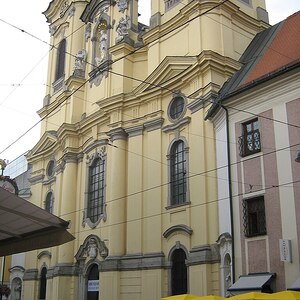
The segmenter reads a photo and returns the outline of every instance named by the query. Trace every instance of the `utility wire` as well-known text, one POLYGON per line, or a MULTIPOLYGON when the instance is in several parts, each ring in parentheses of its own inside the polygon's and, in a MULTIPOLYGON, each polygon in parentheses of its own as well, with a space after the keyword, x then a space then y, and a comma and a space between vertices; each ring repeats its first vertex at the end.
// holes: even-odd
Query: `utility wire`
MULTIPOLYGON (((53 106, 51 110, 42 118, 37 122, 31 126, 28 130, 19 136, 16 140, 9 144, 6 148, 1 151, 0 150, 0 154, 1 154, 15 144, 24 136, 29 132, 42 121, 58 108, 63 103, 73 95, 79 90, 87 83, 89 82, 90 78, 89 78, 83 82, 78 88, 71 92, 71 94, 64 99, 64 101, 53 106)), ((186 24, 187 24, 195 19, 200 17, 219 7, 220 6, 229 1, 230 0, 224 0, 211 8, 189 20, 185 22, 177 27, 153 40, 147 44, 144 45, 136 49, 117 59, 110 64, 110 66, 117 61, 121 60, 130 55, 145 47, 149 44, 154 42, 156 40, 168 34, 186 24)), ((22 31, 22 32, 27 33, 26 31, 19 28, 7 22, 4 22, 15 28, 22 31)), ((4 21, 1 18, 0 21, 4 21)), ((85 24, 81 25, 84 26, 85 24)))
MULTIPOLYGON (((119 201, 123 199, 141 194, 160 188, 167 186, 171 183, 170 182, 166 182, 155 186, 143 189, 144 190, 134 192, 120 197, 116 198, 110 200, 109 203, 116 201, 119 201)), ((200 176, 205 176, 205 174, 215 172, 219 170, 237 165, 241 163, 242 162, 234 162, 236 163, 231 163, 229 166, 228 164, 210 170, 204 171, 187 176, 186 175, 186 179, 191 179, 200 176)), ((257 185, 253 184, 252 186, 255 186, 262 187, 262 190, 267 190, 269 189, 296 183, 300 182, 300 180, 296 181, 294 181, 287 183, 279 185, 275 184, 269 186, 261 185, 257 185)), ((298 143, 293 145, 285 147, 272 151, 265 153, 262 154, 263 157, 285 150, 291 147, 299 146, 300 144, 300 143, 298 143)), ((205 205, 216 202, 229 199, 229 195, 228 197, 213 200, 208 202, 202 205, 205 205)), ((82 209, 81 209, 70 212, 60 215, 62 216, 82 211, 82 209)), ((238 194, 233 196, 233 197, 242 196, 245 194, 244 193, 240 193, 238 194)), ((125 149, 121 149, 114 145, 110 145, 108 146, 112 146, 121 150, 128 151, 125 149)), ((257 159, 257 157, 252 157, 247 160, 257 159)), ((233 183, 239 183, 241 182, 230 181, 233 183)), ((247 183, 242 183, 245 185, 250 185, 247 183)), ((228 181, 230 180, 228 179, 222 179, 228 181)), ((219 179, 221 178, 216 178, 219 179)))

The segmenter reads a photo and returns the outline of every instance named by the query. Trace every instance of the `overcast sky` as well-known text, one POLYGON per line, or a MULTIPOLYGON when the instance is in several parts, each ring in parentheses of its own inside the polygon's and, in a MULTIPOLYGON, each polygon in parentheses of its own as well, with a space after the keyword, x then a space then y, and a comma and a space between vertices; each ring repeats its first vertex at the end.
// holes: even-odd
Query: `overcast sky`
MULTIPOLYGON (((0 158, 11 161, 30 149, 37 143, 40 133, 39 118, 36 112, 42 107, 42 102, 45 95, 46 87, 47 55, 49 47, 47 44, 49 40, 48 25, 42 12, 48 8, 49 0, 15 0, 1 2, 0 19, 0 29, 2 41, 2 45, 0 48, 1 66, 0 81, 0 113, 1 122, 0 145, 0 158), (24 33, 20 29, 25 30, 28 34, 24 33)), ((269 14, 270 24, 275 24, 300 9, 300 0, 266 0, 266 4, 269 14)), ((140 5, 139 10, 142 16, 141 22, 148 23, 150 12, 150 0, 139 0, 140 5)))

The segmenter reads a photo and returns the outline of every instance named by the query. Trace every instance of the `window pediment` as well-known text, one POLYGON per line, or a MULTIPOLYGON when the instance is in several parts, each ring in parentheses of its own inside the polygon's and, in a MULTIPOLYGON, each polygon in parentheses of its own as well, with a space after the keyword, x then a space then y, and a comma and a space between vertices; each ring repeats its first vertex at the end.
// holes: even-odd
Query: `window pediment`
POLYGON ((175 232, 181 232, 189 234, 187 235, 192 235, 193 231, 189 226, 182 224, 177 224, 179 225, 175 225, 169 228, 163 233, 163 237, 166 238, 167 238, 173 234, 175 232))

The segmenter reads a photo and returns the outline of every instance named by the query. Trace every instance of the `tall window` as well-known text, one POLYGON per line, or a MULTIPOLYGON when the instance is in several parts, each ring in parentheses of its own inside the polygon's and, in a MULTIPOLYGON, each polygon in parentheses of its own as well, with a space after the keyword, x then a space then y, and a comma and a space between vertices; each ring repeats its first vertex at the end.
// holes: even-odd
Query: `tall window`
POLYGON ((245 236, 250 237, 255 236, 262 235, 266 234, 266 224, 265 211, 264 198, 265 197, 262 196, 258 197, 249 199, 245 199, 243 200, 244 222, 244 228, 245 236))
POLYGON ((171 148, 170 155, 170 181, 171 205, 181 204, 186 202, 187 194, 187 187, 186 160, 186 156, 184 144, 183 140, 179 140, 174 143, 171 148))
POLYGON ((187 269, 185 261, 186 259, 186 255, 183 249, 176 249, 173 253, 171 258, 172 262, 171 275, 171 287, 172 295, 186 294, 187 292, 187 269))
POLYGON ((47 273, 47 268, 45 267, 43 267, 41 271, 40 284, 39 296, 39 300, 44 300, 46 299, 46 295, 47 279, 46 277, 47 273))
POLYGON ((242 135, 239 139, 240 154, 242 157, 245 156, 256 153, 261 151, 261 143, 259 127, 259 122, 257 118, 250 121, 246 122, 242 124, 242 135))
POLYGON ((47 197, 46 195, 45 206, 45 210, 50 213, 53 213, 53 205, 54 199, 53 194, 52 192, 48 192, 47 197))
POLYGON ((64 38, 60 43, 58 47, 57 52, 56 69, 55 80, 57 80, 64 76, 65 68, 66 47, 66 41, 64 38))
POLYGON ((97 157, 89 168, 89 181, 88 198, 87 217, 94 223, 98 221, 100 217, 104 213, 105 181, 105 160, 98 158, 97 157))

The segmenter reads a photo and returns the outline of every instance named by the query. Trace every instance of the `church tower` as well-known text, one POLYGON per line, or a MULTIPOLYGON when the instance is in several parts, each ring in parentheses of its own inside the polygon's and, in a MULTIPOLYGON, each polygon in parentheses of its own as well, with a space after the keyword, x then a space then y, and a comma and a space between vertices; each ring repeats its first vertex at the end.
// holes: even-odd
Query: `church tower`
POLYGON ((222 294, 220 253, 217 242, 219 234, 214 132, 211 124, 203 118, 222 85, 240 66, 238 60, 256 33, 269 26, 264 0, 152 0, 149 25, 138 23, 139 0, 52 0, 44 13, 49 24, 50 42, 47 90, 42 107, 38 112, 42 121, 41 138, 26 157, 32 166, 31 186, 33 203, 70 222, 69 232, 75 236, 74 241, 53 248, 36 250, 26 254, 23 296, 25 300, 40 299, 86 300, 99 299, 122 300, 156 300, 168 295, 190 293, 199 295, 222 294))

